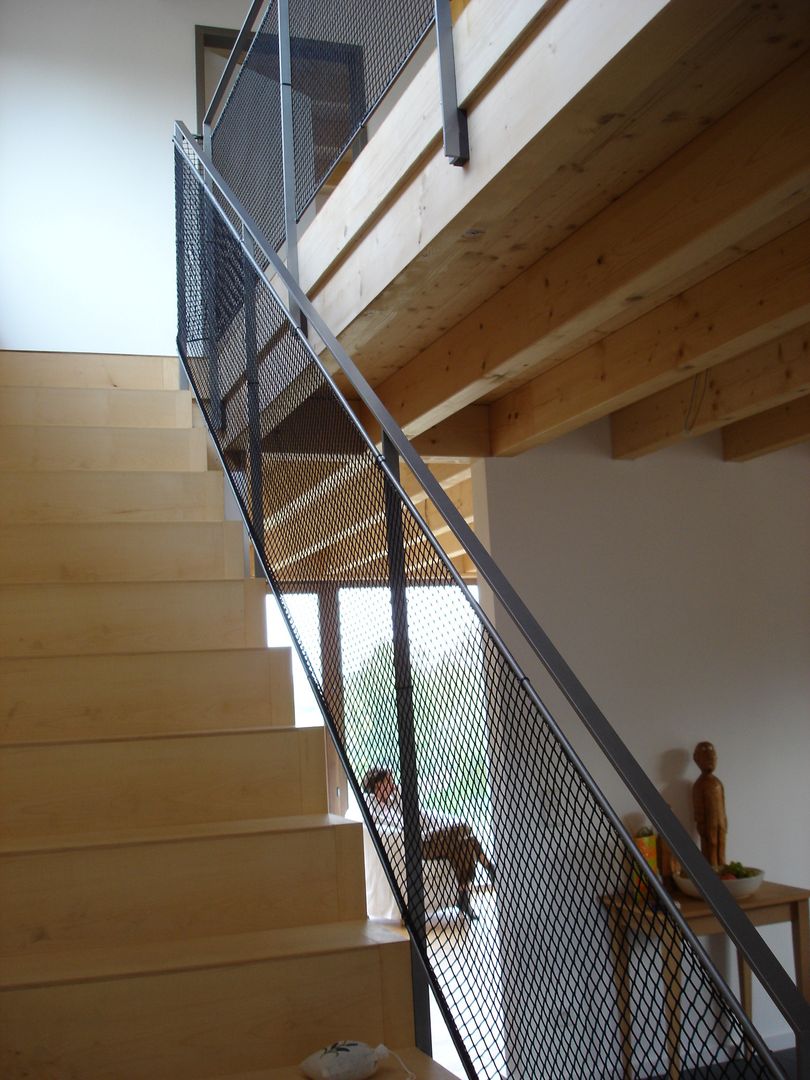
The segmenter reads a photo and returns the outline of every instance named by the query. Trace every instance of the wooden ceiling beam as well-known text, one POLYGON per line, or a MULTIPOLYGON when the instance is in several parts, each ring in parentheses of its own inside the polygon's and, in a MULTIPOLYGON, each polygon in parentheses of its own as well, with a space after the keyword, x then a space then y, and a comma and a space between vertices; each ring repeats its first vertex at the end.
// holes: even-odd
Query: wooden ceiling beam
MULTIPOLYGON (((443 422, 411 439, 414 449, 426 462, 435 464, 450 463, 469 467, 470 463, 483 457, 490 456, 489 413, 488 407, 483 405, 473 405, 450 416, 443 422)), ((351 401, 353 411, 369 436, 376 445, 381 445, 381 427, 363 402, 351 401)))
POLYGON ((560 436, 683 380, 687 376, 724 361, 810 321, 810 220, 715 274, 501 398, 491 406, 491 437, 493 454, 509 456, 560 436))
POLYGON ((794 401, 725 427, 722 432, 724 460, 741 462, 810 440, 810 394, 794 401))
POLYGON ((715 429, 786 403, 810 392, 810 324, 806 324, 787 334, 694 376, 611 415, 612 450, 614 458, 637 458, 686 438, 699 436, 715 429))
POLYGON ((378 387, 379 395, 409 436, 416 436, 458 410, 590 345, 606 331, 628 322, 739 257, 747 237, 755 233, 757 244, 771 237, 762 230, 784 228, 783 215, 810 198, 810 112, 797 104, 810 98, 810 64, 806 55, 719 121, 442 336, 378 387))
POLYGON ((491 455, 489 420, 489 408, 484 405, 471 405, 448 417, 435 426, 412 439, 413 446, 423 459, 428 462, 450 461, 461 464, 470 462, 491 455))

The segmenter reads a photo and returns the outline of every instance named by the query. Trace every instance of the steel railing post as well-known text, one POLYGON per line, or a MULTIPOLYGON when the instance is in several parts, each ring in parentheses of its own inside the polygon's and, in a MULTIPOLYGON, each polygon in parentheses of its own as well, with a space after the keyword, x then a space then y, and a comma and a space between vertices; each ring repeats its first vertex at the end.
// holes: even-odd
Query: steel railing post
POLYGON ((202 241, 200 245, 201 276, 204 312, 204 336, 206 344, 208 363, 209 395, 212 411, 212 420, 217 431, 222 431, 224 427, 224 413, 220 386, 217 323, 216 282, 217 269, 216 248, 216 218, 212 202, 213 196, 209 186, 205 185, 200 187, 202 241))
POLYGON ((259 546, 259 554, 263 559, 265 546, 265 532, 263 498, 261 413, 260 413, 256 316, 256 276, 250 258, 254 251, 252 242, 243 228, 243 241, 245 248, 243 255, 243 266, 247 400, 248 408, 248 437, 247 460, 250 489, 250 503, 254 530, 259 546))
MULTIPOLYGON (((295 282, 299 282, 299 268, 298 261, 295 160, 292 102, 291 50, 288 0, 278 0, 278 31, 282 156, 286 257, 287 267, 295 282)), ((289 296, 289 305, 295 321, 299 326, 303 325, 302 314, 294 298, 289 296)))
MULTIPOLYGON (((396 692, 396 704, 400 765, 407 902, 416 949, 426 953, 426 934, 424 888, 422 869, 421 819, 419 806, 418 771, 414 724, 413 690, 406 594, 406 566, 400 500, 387 479, 384 485, 385 516, 389 581, 391 597, 393 636, 393 656, 396 692)), ((417 1047, 427 1054, 432 1053, 428 983, 419 961, 414 956, 412 966, 414 1021, 417 1047)), ((399 456, 392 442, 383 436, 383 456, 393 476, 399 477, 399 456)))

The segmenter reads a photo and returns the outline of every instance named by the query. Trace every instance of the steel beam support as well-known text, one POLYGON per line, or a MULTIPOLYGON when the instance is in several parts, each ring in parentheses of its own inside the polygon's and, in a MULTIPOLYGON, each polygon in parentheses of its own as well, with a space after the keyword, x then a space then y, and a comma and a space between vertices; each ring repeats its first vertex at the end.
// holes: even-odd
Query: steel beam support
POLYGON ((467 116, 465 111, 459 108, 458 103, 452 24, 450 0, 435 0, 435 16, 443 125, 443 138, 444 152, 452 165, 464 165, 469 159, 469 146, 467 116))

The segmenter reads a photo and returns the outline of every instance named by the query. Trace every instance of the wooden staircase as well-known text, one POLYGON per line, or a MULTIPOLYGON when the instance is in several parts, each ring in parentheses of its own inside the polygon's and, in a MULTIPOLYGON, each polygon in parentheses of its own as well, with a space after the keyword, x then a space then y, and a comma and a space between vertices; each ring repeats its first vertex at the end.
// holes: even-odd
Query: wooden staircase
MULTIPOLYGON (((3 1080, 179 1080, 295 1077, 297 1062, 321 1046, 347 1036, 399 1048, 418 1077, 451 1076, 413 1049, 409 946, 402 932, 366 921, 361 827, 327 814, 323 732, 293 725, 289 653, 265 648, 264 583, 245 577, 241 526, 224 520, 223 476, 209 467, 204 432, 193 424, 190 394, 177 389, 176 363, 172 359, 0 353, 0 1053, 3 1080)), ((378 1075, 403 1075, 394 1062, 378 1075)))

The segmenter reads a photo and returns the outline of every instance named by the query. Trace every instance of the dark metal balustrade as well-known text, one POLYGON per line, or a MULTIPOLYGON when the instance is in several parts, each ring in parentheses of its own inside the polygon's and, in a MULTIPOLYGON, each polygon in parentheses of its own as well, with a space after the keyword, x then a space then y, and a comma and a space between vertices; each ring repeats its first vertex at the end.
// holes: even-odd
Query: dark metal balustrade
MULTIPOLYGON (((367 819, 418 953, 470 1077, 568 1078, 708 1075, 735 1077, 781 1076, 780 1070, 549 713, 425 525, 396 477, 400 459, 408 466, 659 831, 666 837, 795 1031, 802 1053, 806 1048, 809 1013, 794 986, 705 863, 654 788, 455 510, 275 254, 276 237, 255 220, 184 127, 176 133, 179 351, 240 503, 269 582, 278 598, 361 807, 363 775, 371 765, 389 766, 402 783, 404 834, 395 845, 367 819), (497 867, 497 884, 472 896, 480 918, 430 929, 423 884, 421 817, 432 813, 468 823, 482 839, 497 867), (291 313, 299 309, 385 430, 384 453, 371 444, 291 313), (341 638, 322 632, 318 656, 292 614, 291 596, 331 588, 341 610, 341 638), (269 263, 286 298, 276 294, 261 271, 269 263)), ((448 862, 430 868, 452 878, 448 862)))

